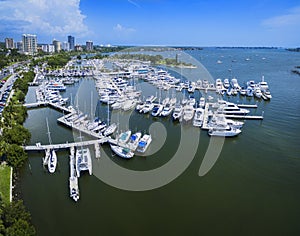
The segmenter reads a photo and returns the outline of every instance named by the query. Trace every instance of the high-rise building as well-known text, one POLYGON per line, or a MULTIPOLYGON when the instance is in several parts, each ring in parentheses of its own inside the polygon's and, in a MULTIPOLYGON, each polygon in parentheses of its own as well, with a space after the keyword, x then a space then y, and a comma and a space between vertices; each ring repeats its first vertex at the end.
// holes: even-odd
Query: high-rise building
POLYGON ((57 40, 54 39, 52 43, 54 46, 55 52, 60 52, 61 50, 61 42, 57 40))
POLYGON ((22 50, 23 52, 23 42, 21 41, 17 41, 19 42, 16 42, 15 46, 17 49, 17 50, 21 52, 22 50))
POLYGON ((69 48, 72 52, 74 50, 75 44, 75 38, 73 36, 69 35, 68 38, 69 48))
POLYGON ((50 44, 45 44, 41 45, 42 52, 43 51, 48 53, 52 53, 55 52, 54 45, 50 44))
POLYGON ((13 49, 14 47, 14 42, 13 38, 5 38, 5 45, 7 49, 13 49))
POLYGON ((23 34, 22 36, 23 50, 24 53, 32 55, 36 53, 37 51, 37 39, 36 35, 27 34, 23 34))
POLYGON ((70 51, 70 46, 69 42, 63 42, 62 45, 62 50, 66 51, 70 51))
POLYGON ((88 51, 92 51, 93 49, 93 42, 91 41, 86 41, 86 50, 88 51))

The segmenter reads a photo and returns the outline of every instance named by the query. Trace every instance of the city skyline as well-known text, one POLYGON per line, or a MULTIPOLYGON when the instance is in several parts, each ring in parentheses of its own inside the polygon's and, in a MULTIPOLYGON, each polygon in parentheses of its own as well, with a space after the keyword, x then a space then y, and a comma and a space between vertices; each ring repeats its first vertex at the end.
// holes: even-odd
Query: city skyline
POLYGON ((101 1, 76 0, 63 2, 56 0, 47 1, 43 0, 1 0, 0 5, 0 18, 2 23, 0 27, 0 40, 2 41, 6 38, 12 38, 16 41, 20 41, 22 34, 37 34, 39 43, 49 43, 56 39, 62 42, 68 41, 68 35, 74 36, 77 44, 84 45, 86 41, 93 41, 95 45, 135 45, 188 46, 260 46, 299 47, 300 35, 296 33, 300 26, 300 3, 294 0, 282 1, 223 1, 198 1, 194 0, 188 1, 154 0, 123 0, 101 1))

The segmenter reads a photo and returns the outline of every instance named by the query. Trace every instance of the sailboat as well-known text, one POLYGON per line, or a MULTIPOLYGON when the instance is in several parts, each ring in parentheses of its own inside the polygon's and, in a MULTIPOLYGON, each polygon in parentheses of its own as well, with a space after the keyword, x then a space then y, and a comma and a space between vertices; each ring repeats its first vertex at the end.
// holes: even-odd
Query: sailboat
POLYGON ((108 105, 108 112, 107 110, 108 114, 108 118, 107 122, 108 126, 104 132, 103 133, 104 136, 108 136, 114 133, 117 128, 117 124, 113 123, 114 124, 109 125, 109 103, 108 105))
MULTIPOLYGON (((54 149, 50 149, 46 151, 46 155, 45 158, 48 158, 48 170, 50 173, 54 173, 56 169, 57 163, 57 157, 56 153, 54 149)), ((48 119, 46 119, 47 129, 48 132, 47 132, 50 145, 52 145, 52 141, 51 139, 49 127, 48 123, 48 119)))
MULTIPOLYGON (((88 147, 85 147, 81 146, 81 147, 76 149, 75 159, 76 167, 76 171, 77 177, 80 177, 80 172, 88 170, 89 174, 92 175, 92 163, 90 151, 88 147)), ((81 131, 80 133, 80 138, 82 142, 82 140, 81 131)))

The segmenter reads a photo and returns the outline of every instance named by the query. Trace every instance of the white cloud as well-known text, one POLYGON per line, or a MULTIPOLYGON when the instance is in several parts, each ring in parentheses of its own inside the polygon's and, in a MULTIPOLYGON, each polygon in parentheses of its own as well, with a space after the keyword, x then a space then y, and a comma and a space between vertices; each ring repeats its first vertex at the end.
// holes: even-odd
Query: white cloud
POLYGON ((131 0, 128 0, 129 3, 137 7, 137 8, 141 8, 140 5, 135 2, 131 0))
POLYGON ((81 0, 9 0, 0 1, 0 19, 1 23, 0 27, 0 31, 6 31, 13 26, 13 30, 18 33, 33 33, 57 36, 64 36, 67 34, 85 35, 88 33, 88 29, 84 22, 85 16, 81 13, 79 4, 81 0))
POLYGON ((300 26, 300 7, 295 7, 297 8, 290 9, 288 13, 286 14, 281 15, 266 19, 262 22, 262 25, 272 28, 278 28, 290 26, 300 26))
POLYGON ((114 30, 115 31, 121 33, 128 33, 135 32, 136 30, 132 28, 127 28, 121 25, 122 24, 118 24, 113 28, 114 30))

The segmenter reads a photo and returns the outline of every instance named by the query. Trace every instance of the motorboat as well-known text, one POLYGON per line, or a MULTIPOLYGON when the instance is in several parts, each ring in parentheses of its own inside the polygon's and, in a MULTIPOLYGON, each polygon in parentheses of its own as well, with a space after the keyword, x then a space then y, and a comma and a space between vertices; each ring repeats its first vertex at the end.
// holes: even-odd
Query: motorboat
POLYGON ((204 109, 202 108, 197 108, 195 111, 195 113, 193 121, 193 126, 200 127, 201 127, 203 123, 203 120, 204 116, 203 118, 204 109))
POLYGON ((239 92, 240 92, 240 95, 245 96, 247 94, 247 90, 243 87, 242 86, 239 92))
POLYGON ((164 106, 160 104, 155 104, 157 105, 154 105, 151 115, 154 116, 159 116, 162 111, 164 108, 164 106))
POLYGON ((126 143, 129 139, 131 135, 131 131, 129 130, 125 132, 124 132, 119 135, 118 136, 117 141, 118 139, 118 143, 122 143, 122 144, 126 143))
POLYGON ((221 91, 223 88, 223 84, 221 79, 219 78, 217 79, 216 80, 216 89, 217 91, 221 91))
POLYGON ((146 103, 144 107, 142 107, 144 108, 140 110, 140 113, 144 113, 144 114, 148 113, 153 110, 154 106, 154 104, 152 102, 148 101, 146 101, 146 103))
POLYGON ((196 100, 194 96, 190 96, 188 101, 187 104, 193 106, 195 106, 196 102, 196 100))
POLYGON ((263 90, 263 94, 267 99, 271 99, 272 97, 272 96, 269 89, 268 89, 264 91, 263 90))
POLYGON ((49 90, 61 91, 65 91, 66 89, 66 88, 63 83, 62 83, 58 81, 51 81, 44 87, 49 90))
POLYGON ((80 172, 83 171, 88 171, 91 176, 92 174, 92 162, 89 148, 85 147, 80 147, 76 149, 76 155, 75 153, 76 163, 76 171, 77 177, 80 177, 80 172))
POLYGON ((239 89, 240 87, 238 83, 236 78, 232 78, 231 81, 231 85, 233 89, 239 89))
POLYGON ((137 148, 139 141, 142 135, 142 133, 141 132, 137 132, 137 133, 132 134, 129 140, 128 144, 131 149, 134 150, 137 148))
POLYGON ((226 102, 226 103, 220 106, 218 110, 219 113, 226 114, 238 114, 242 115, 247 114, 250 112, 248 109, 241 108, 239 107, 235 104, 230 102, 226 102))
POLYGON ((136 105, 137 101, 133 99, 131 99, 126 101, 125 101, 123 106, 123 110, 126 111, 133 109, 136 105))
POLYGON ((172 115, 174 121, 175 120, 180 120, 183 114, 183 109, 181 105, 180 104, 176 104, 172 115))
POLYGON ((165 117, 169 115, 170 115, 173 110, 173 108, 170 104, 169 102, 166 106, 165 105, 161 113, 160 112, 160 116, 164 116, 165 117))
POLYGON ((262 76, 262 81, 258 83, 260 84, 258 84, 261 90, 261 91, 265 91, 269 89, 268 83, 265 81, 264 80, 264 76, 262 76))
POLYGON ((254 90, 254 96, 258 98, 261 98, 262 96, 262 92, 260 88, 258 87, 257 86, 254 90))
POLYGON ((49 154, 48 163, 48 169, 50 173, 54 173, 56 169, 57 163, 57 157, 56 153, 54 149, 51 149, 49 154))
POLYGON ((254 91, 252 87, 253 86, 248 86, 246 91, 246 95, 250 97, 253 97, 253 93, 254 95, 253 91, 254 91))
POLYGON ((121 147, 117 145, 110 144, 112 151, 119 156, 125 159, 129 159, 133 157, 134 155, 134 153, 128 148, 121 147))
POLYGON ((194 114, 195 110, 194 112, 194 107, 190 105, 186 105, 183 110, 183 120, 185 121, 189 121, 193 118, 194 114))
POLYGON ((199 107, 204 108, 205 106, 205 98, 203 97, 201 97, 199 101, 199 107))
POLYGON ((239 129, 234 128, 230 126, 225 127, 227 128, 213 128, 209 129, 208 134, 211 136, 215 136, 228 137, 232 137, 236 136, 241 133, 241 130, 239 129))
POLYGON ((144 107, 145 106, 145 102, 139 101, 141 102, 138 102, 137 106, 136 104, 136 109, 137 111, 141 111, 144 107))
POLYGON ((230 85, 229 81, 226 77, 226 79, 224 79, 223 85, 225 89, 228 89, 230 85))
POLYGON ((143 153, 145 152, 152 141, 152 138, 150 134, 144 134, 142 138, 140 140, 138 144, 138 146, 136 150, 138 152, 143 153))

